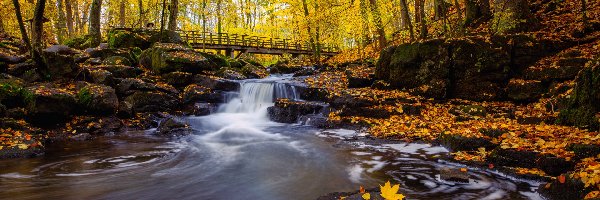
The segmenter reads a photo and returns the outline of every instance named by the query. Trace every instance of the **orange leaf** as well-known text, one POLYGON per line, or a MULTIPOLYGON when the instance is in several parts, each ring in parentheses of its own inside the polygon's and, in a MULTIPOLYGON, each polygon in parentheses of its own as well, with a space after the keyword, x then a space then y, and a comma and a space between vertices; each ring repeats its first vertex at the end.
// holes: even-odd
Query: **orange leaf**
POLYGON ((565 176, 564 175, 560 175, 559 177, 558 175, 558 179, 560 183, 565 183, 566 179, 565 181, 565 176))
POLYGON ((361 194, 366 192, 365 191, 365 190, 363 186, 360 186, 360 190, 359 188, 361 194))
POLYGON ((460 171, 463 172, 467 172, 468 171, 467 168, 460 168, 460 171))
POLYGON ((489 169, 493 169, 494 168, 494 164, 489 163, 491 164, 488 165, 489 169))

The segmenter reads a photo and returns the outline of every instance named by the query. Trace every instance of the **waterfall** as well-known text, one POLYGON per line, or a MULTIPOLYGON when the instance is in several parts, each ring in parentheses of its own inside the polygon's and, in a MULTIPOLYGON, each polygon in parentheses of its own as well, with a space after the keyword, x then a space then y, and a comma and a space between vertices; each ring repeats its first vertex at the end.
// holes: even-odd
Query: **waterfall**
POLYGON ((277 81, 263 81, 259 82, 245 82, 241 83, 239 94, 235 97, 229 100, 230 101, 220 107, 219 112, 224 113, 252 113, 257 114, 260 116, 266 116, 266 109, 274 104, 274 100, 278 98, 286 98, 294 100, 298 100, 298 94, 295 87, 288 84, 276 82, 277 81))

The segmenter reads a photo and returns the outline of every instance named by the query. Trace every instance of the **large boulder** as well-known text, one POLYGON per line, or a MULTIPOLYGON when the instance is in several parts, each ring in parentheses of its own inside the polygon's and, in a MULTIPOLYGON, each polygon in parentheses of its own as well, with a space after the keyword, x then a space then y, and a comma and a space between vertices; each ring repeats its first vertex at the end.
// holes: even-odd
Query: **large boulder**
POLYGON ((170 72, 172 73, 163 74, 162 76, 162 80, 166 83, 174 86, 179 88, 180 87, 184 87, 194 82, 194 75, 190 73, 184 72, 170 72))
POLYGON ((26 88, 31 96, 27 97, 28 117, 32 124, 49 125, 53 125, 64 122, 75 112, 78 107, 77 101, 74 92, 64 89, 51 86, 41 85, 26 88))
POLYGON ((108 32, 108 46, 112 48, 123 48, 138 47, 144 49, 148 48, 153 44, 157 42, 171 43, 184 44, 179 34, 173 31, 167 30, 157 31, 159 30, 135 29, 114 29, 108 32))
POLYGON ((239 90, 240 86, 241 85, 237 82, 226 79, 219 78, 219 77, 203 75, 195 75, 193 79, 193 82, 198 85, 201 86, 208 88, 212 90, 231 91, 235 91, 239 90))
POLYGON ((548 90, 541 81, 537 80, 529 80, 515 79, 511 79, 507 86, 507 97, 511 100, 517 102, 532 102, 537 100, 548 90))
POLYGON ((128 103, 132 106, 132 110, 137 113, 144 112, 155 112, 168 111, 176 105, 177 100, 173 97, 169 95, 159 91, 138 91, 126 97, 124 101, 128 103))
POLYGON ((210 102, 214 102, 212 93, 210 89, 205 87, 194 84, 191 84, 184 88, 183 92, 181 95, 182 102, 186 104, 190 103, 194 103, 198 101, 210 102))
POLYGON ((558 122, 562 124, 577 126, 583 128, 588 128, 594 130, 598 130, 600 127, 600 105, 597 103, 600 102, 600 60, 595 60, 587 63, 585 68, 580 72, 575 81, 575 86, 572 93, 569 98, 565 99, 564 105, 567 107, 559 112, 558 122))
POLYGON ((478 101, 501 100, 505 98, 505 88, 512 74, 519 73, 527 66, 549 54, 566 47, 563 43, 539 39, 525 35, 505 35, 506 36, 480 37, 476 36, 457 39, 437 39, 389 47, 382 51, 375 73, 377 79, 388 82, 391 87, 409 89, 413 92, 427 97, 440 98, 459 98, 478 101))
POLYGON ((114 89, 104 85, 90 84, 83 87, 78 91, 77 96, 78 103, 87 111, 92 113, 99 114, 114 114, 119 106, 119 102, 118 98, 114 89))
POLYGON ((195 51, 182 45, 170 43, 156 43, 152 48, 145 50, 149 52, 143 53, 139 60, 147 62, 149 56, 151 61, 149 66, 145 66, 160 74, 177 71, 194 73, 198 73, 209 70, 215 70, 217 66, 210 60, 206 58, 204 54, 195 51))
POLYGON ((287 123, 296 123, 301 116, 310 114, 314 114, 319 112, 326 106, 322 103, 314 102, 299 102, 291 101, 287 99, 278 99, 273 106, 268 108, 268 114, 270 119, 276 122, 287 123))
POLYGON ((77 71, 77 66, 75 62, 75 55, 80 53, 80 52, 67 46, 61 45, 53 45, 42 51, 42 55, 47 66, 47 68, 43 69, 41 72, 52 79, 68 78, 74 75, 77 71))
POLYGON ((102 61, 102 64, 109 65, 123 65, 130 66, 132 65, 129 59, 125 57, 121 56, 112 56, 107 58, 102 61))
POLYGON ((184 121, 180 119, 170 116, 160 122, 158 127, 157 129, 157 133, 161 135, 172 136, 186 135, 191 133, 193 131, 192 130, 188 124, 184 121))

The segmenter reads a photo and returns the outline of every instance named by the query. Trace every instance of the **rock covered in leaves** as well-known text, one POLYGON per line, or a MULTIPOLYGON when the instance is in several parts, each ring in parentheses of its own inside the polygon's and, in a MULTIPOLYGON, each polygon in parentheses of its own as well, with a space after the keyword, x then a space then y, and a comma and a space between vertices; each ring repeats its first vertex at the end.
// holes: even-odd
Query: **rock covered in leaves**
POLYGON ((186 135, 191 133, 191 129, 187 123, 175 117, 170 116, 161 121, 157 129, 157 133, 161 135, 177 136, 182 135, 186 135))
POLYGON ((210 60, 206 58, 203 54, 185 46, 171 43, 157 43, 151 48, 146 50, 147 52, 142 54, 139 60, 144 60, 144 64, 150 64, 150 66, 145 66, 158 73, 167 73, 177 71, 183 72, 198 73, 208 70, 214 70, 217 66, 210 60), (147 63, 148 58, 152 62, 147 63))
POLYGON ((507 97, 511 100, 518 102, 530 102, 534 101, 538 99, 547 91, 547 87, 539 80, 529 80, 515 79, 511 79, 507 86, 507 97))
POLYGON ((181 96, 183 103, 195 103, 196 101, 205 100, 211 99, 211 90, 208 88, 194 84, 192 84, 185 87, 181 96))
POLYGON ((69 118, 73 114, 74 114, 78 106, 76 97, 73 91, 62 88, 58 88, 53 86, 41 85, 29 87, 27 89, 30 96, 26 97, 28 113, 28 117, 32 123, 43 125, 52 125, 63 122, 69 118))
POLYGON ((174 107, 177 103, 177 99, 174 97, 163 92, 157 91, 137 91, 132 94, 126 97, 124 101, 130 104, 132 108, 133 112, 137 113, 144 112, 154 112, 167 111, 174 107))

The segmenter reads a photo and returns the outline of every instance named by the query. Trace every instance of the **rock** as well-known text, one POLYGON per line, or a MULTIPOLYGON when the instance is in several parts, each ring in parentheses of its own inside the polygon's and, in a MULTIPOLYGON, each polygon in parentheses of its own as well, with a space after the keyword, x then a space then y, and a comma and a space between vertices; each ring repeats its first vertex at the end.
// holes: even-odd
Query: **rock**
POLYGON ((142 71, 142 70, 138 68, 124 65, 97 65, 99 66, 87 67, 84 69, 94 70, 98 69, 105 70, 110 72, 114 78, 132 78, 136 77, 143 72, 142 71))
POLYGON ((211 96, 211 90, 208 88, 194 84, 193 84, 186 86, 181 96, 182 100, 185 104, 192 103, 194 103, 198 101, 205 101, 210 100, 211 96))
POLYGON ((117 94, 124 96, 127 96, 135 92, 140 91, 153 91, 157 90, 156 86, 154 84, 148 83, 145 82, 139 79, 130 78, 126 78, 124 79, 120 79, 115 89, 116 89, 117 94))
POLYGON ((531 151, 521 151, 513 149, 506 149, 496 148, 491 154, 487 160, 499 166, 521 167, 528 168, 536 168, 536 162, 523 162, 526 161, 536 161, 539 157, 539 153, 531 151))
POLYGON ((358 88, 369 87, 373 85, 375 81, 373 75, 359 76, 360 75, 355 74, 351 71, 348 70, 345 72, 348 80, 348 88, 358 88))
POLYGON ((151 62, 151 69, 156 72, 162 74, 177 71, 195 73, 210 70, 214 70, 218 67, 214 63, 207 59, 202 53, 194 51, 195 50, 177 44, 169 43, 155 43, 148 53, 144 53, 140 58, 140 60, 148 60, 142 56, 150 56, 151 62))
POLYGON ((459 105, 461 106, 456 106, 447 111, 451 114, 456 116, 457 121, 464 121, 486 116, 487 114, 487 110, 485 107, 478 105, 459 105))
POLYGON ((550 183, 546 184, 541 184, 538 189, 538 192, 544 197, 550 199, 555 199, 559 200, 566 199, 584 199, 585 195, 593 190, 591 187, 586 188, 584 183, 577 179, 572 178, 567 174, 565 177, 565 182, 561 184, 558 180, 554 180, 550 183))
POLYGON ((445 181, 463 183, 468 183, 469 181, 469 174, 466 172, 461 171, 460 169, 452 168, 443 168, 439 170, 440 175, 440 179, 445 181))
POLYGON ((238 91, 240 88, 240 84, 237 82, 229 80, 211 76, 201 75, 195 75, 194 78, 194 83, 201 86, 208 88, 212 90, 231 91, 238 91))
POLYGON ((230 69, 224 68, 218 72, 217 75, 223 77, 224 79, 235 80, 242 80, 248 78, 239 72, 230 69))
POLYGON ((575 81, 575 85, 572 93, 569 98, 565 99, 563 103, 566 108, 560 111, 557 122, 564 125, 570 125, 593 130, 598 130, 600 127, 600 105, 596 102, 600 102, 600 60, 595 60, 587 63, 585 68, 580 72, 575 81))
POLYGON ((181 120, 174 117, 167 117, 167 118, 161 121, 158 127, 157 132, 158 134, 163 135, 177 136, 190 134, 192 131, 188 124, 181 120))
POLYGON ((1 49, 0 50, 0 63, 11 64, 15 64, 23 62, 26 60, 26 57, 22 55, 15 55, 16 53, 5 51, 1 49))
POLYGON ((297 77, 308 76, 315 75, 317 73, 315 69, 311 68, 304 68, 300 70, 295 72, 293 76, 293 77, 297 77))
POLYGON ((320 101, 325 102, 329 100, 329 92, 325 89, 321 88, 303 87, 296 87, 298 90, 301 99, 309 101, 320 101))
POLYGON ((146 112, 156 112, 167 111, 174 107, 177 101, 175 98, 168 95, 162 92, 156 91, 138 91, 126 97, 124 101, 132 105, 132 109, 135 113, 146 112))
POLYGON ((440 144, 452 151, 478 151, 479 148, 484 148, 488 150, 494 149, 498 146, 483 138, 469 137, 465 137, 458 135, 442 134, 438 139, 440 144))
POLYGON ((85 51, 90 57, 91 58, 97 58, 101 61, 105 59, 110 57, 117 56, 125 58, 130 58, 131 54, 131 50, 129 49, 119 49, 103 47, 98 47, 94 48, 89 48, 85 49, 85 51))
POLYGON ((321 103, 315 102, 294 102, 287 99, 278 99, 273 106, 268 108, 268 114, 270 119, 276 122, 285 123, 294 123, 298 122, 299 117, 303 115, 312 114, 318 113, 320 111, 326 106, 321 103))
POLYGON ((547 156, 543 156, 537 160, 536 159, 537 168, 543 171, 547 174, 551 176, 557 176, 566 172, 574 170, 575 166, 575 163, 571 161, 567 161, 563 158, 559 158, 554 156, 545 155, 547 156))
POLYGON ((259 79, 267 77, 269 74, 266 68, 262 66, 250 64, 251 63, 248 63, 242 67, 241 70, 241 71, 245 77, 252 79, 259 79))
POLYGON ((581 159, 590 157, 594 157, 600 154, 600 145, 588 144, 569 144, 571 145, 567 146, 567 150, 572 151, 575 153, 575 159, 581 159))
POLYGON ((90 84, 80 89, 77 95, 78 103, 87 111, 91 113, 98 114, 111 114, 116 113, 117 109, 119 106, 119 101, 115 91, 113 88, 103 85, 90 84))
POLYGON ((203 116, 211 114, 216 112, 218 108, 218 107, 216 104, 212 103, 195 103, 193 107, 192 112, 191 114, 197 116, 203 116))
POLYGON ((111 135, 115 134, 120 133, 124 125, 122 121, 114 116, 99 117, 95 116, 76 116, 72 121, 68 123, 72 130, 65 130, 70 132, 74 131, 78 134, 81 134, 79 139, 85 140, 91 138, 92 135, 111 135))
POLYGON ((100 69, 96 68, 97 69, 86 69, 87 74, 88 76, 86 77, 89 82, 97 84, 102 84, 112 86, 116 85, 115 84, 115 78, 112 73, 104 69, 100 69))
POLYGON ((107 58, 102 61, 102 64, 107 65, 121 65, 130 66, 132 65, 130 61, 126 58, 121 56, 112 56, 107 58))
POLYGON ((28 71, 37 69, 36 68, 36 64, 32 60, 28 60, 28 61, 12 65, 9 65, 8 70, 7 68, 7 73, 14 76, 21 76, 28 71))
POLYGON ((77 66, 75 62, 75 55, 80 53, 79 51, 72 49, 67 46, 61 45, 53 45, 42 51, 42 56, 48 68, 42 70, 45 75, 53 79, 57 79, 68 78, 74 76, 77 71, 77 66))
POLYGON ((507 86, 507 97, 511 100, 517 102, 532 102, 537 100, 547 91, 547 87, 544 86, 541 81, 533 80, 511 79, 507 86))
POLYGON ((172 85, 179 88, 182 87, 186 86, 194 82, 194 75, 190 73, 184 72, 170 72, 172 73, 163 74, 162 76, 162 80, 166 82, 167 84, 172 85))
POLYGON ((50 126, 64 122, 75 112, 78 105, 74 94, 63 89, 55 88, 42 85, 38 85, 27 88, 31 96, 27 106, 28 110, 28 118, 31 123, 43 126, 50 126))
POLYGON ((130 118, 134 116, 134 113, 132 104, 126 101, 122 101, 117 105, 119 105, 117 113, 117 116, 120 118, 130 118))
POLYGON ((167 30, 157 31, 159 30, 133 29, 128 30, 120 29, 114 29, 108 32, 108 46, 112 48, 121 48, 138 47, 142 49, 147 49, 153 44, 160 41, 166 43, 173 43, 182 44, 184 43, 181 38, 179 34, 173 31, 167 30))

